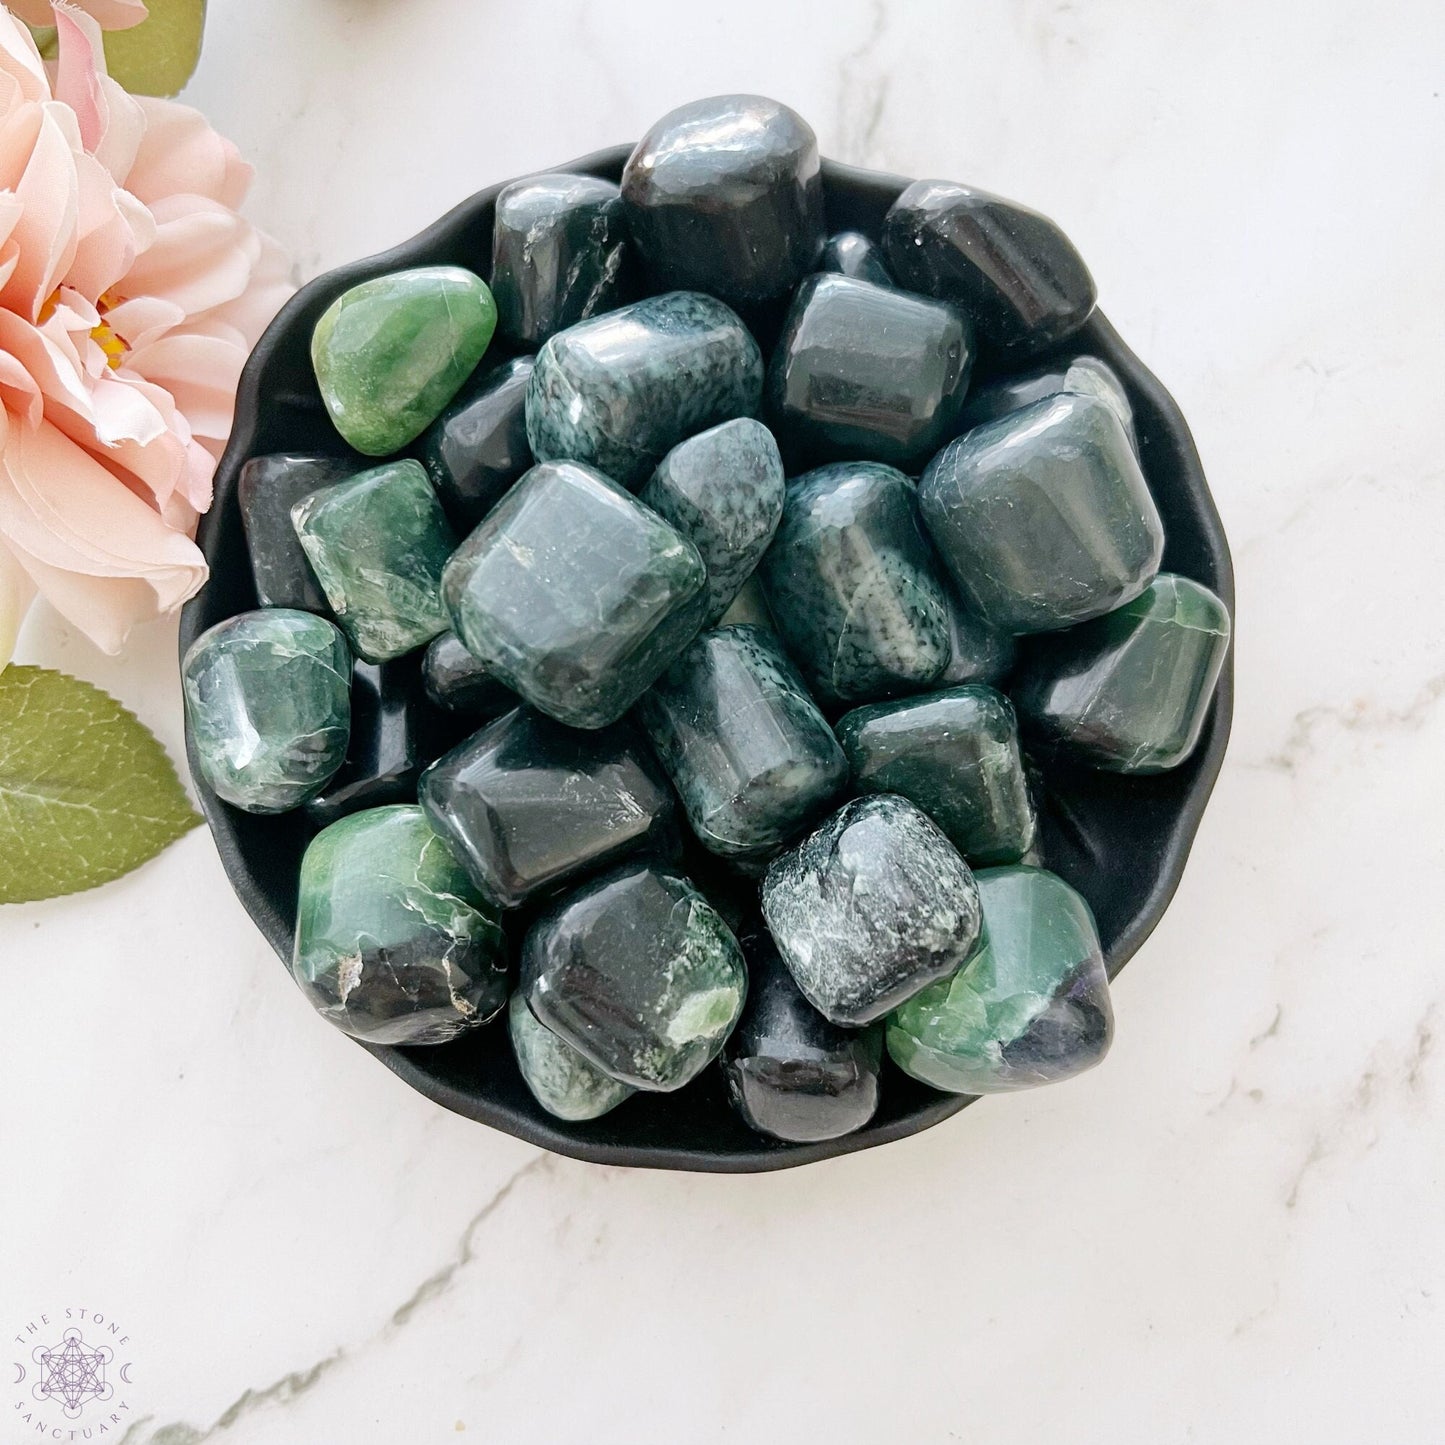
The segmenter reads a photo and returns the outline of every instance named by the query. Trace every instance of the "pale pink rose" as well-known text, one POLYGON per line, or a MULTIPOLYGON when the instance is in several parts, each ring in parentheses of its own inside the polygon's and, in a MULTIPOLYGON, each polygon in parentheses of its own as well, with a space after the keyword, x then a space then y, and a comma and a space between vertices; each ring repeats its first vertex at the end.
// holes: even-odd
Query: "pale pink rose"
MULTIPOLYGON (((123 29, 136 25, 147 17, 147 9, 142 0, 73 0, 77 7, 88 14, 105 29, 123 29)), ((54 23, 51 17, 51 0, 8 0, 9 9, 23 21, 37 27, 49 27, 54 23)))
POLYGON ((230 143, 216 134, 198 112, 172 101, 129 96, 106 76, 96 20, 67 3, 54 6, 59 59, 47 68, 24 27, 0 7, 0 667, 10 656, 15 628, 36 589, 105 651, 117 651, 132 625, 170 612, 196 592, 207 573, 192 539, 198 515, 210 505, 212 476, 231 426, 236 385, 248 351, 291 290, 281 249, 236 213, 252 174, 230 143))

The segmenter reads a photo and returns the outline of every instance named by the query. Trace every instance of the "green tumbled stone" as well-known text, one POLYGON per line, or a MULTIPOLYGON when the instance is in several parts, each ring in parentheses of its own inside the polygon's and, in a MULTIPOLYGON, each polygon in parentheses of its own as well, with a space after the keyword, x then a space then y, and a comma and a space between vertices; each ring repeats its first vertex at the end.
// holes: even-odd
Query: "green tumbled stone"
POLYGON ((1035 819, 1021 759, 1015 713, 1007 698, 987 685, 971 684, 913 699, 858 708, 846 714, 837 724, 837 733, 859 787, 865 791, 895 793, 907 798, 930 815, 971 863, 1005 863, 1018 861, 1034 842, 1035 819))
POLYGON ((1109 615, 1037 641, 1030 649, 1014 689, 1020 713, 1030 734, 1099 768, 1122 773, 1157 773, 1177 766, 1190 756, 1199 740, 1229 644, 1230 618, 1224 603, 1210 590, 1178 574, 1160 573, 1142 595, 1109 615))
POLYGON ((537 1020, 528 1007, 521 992, 513 994, 508 1007, 509 1033, 522 1077, 535 1098, 548 1113, 565 1121, 580 1122, 603 1116, 636 1091, 630 1086, 610 1078, 559 1036, 537 1020))
POLYGON ((373 1043, 393 1045, 439 1044, 494 1017, 507 1001, 507 974, 504 935, 454 856, 415 805, 395 805, 355 813, 324 829, 309 844, 301 868, 292 974, 320 1014, 348 1034, 373 1043))
POLYGON ((470 651, 539 711, 573 727, 598 728, 617 720, 689 642, 698 629, 706 572, 696 547, 661 518, 599 472, 578 463, 541 462, 520 479, 461 546, 446 567, 443 594, 461 640, 470 651))
POLYGON ((330 621, 303 611, 276 608, 240 614, 209 629, 192 643, 182 663, 183 690, 193 752, 202 777, 221 798, 251 813, 276 813, 299 806, 320 793, 345 760, 350 728, 351 655, 340 632, 330 621))
POLYGON ((497 310, 488 286, 474 273, 456 266, 431 266, 383 275, 348 289, 326 309, 312 333, 311 356, 322 397, 336 429, 357 450, 368 456, 384 456, 409 444, 437 418, 481 360, 496 328, 497 310))
POLYGON ((973 1094, 1011 1091, 1063 1080, 1094 1066, 1104 1057, 1112 1040, 1113 1018, 1100 944, 1091 912, 1083 898, 1057 875, 1033 867, 1006 867, 976 873, 984 920, 984 944, 958 972, 925 988, 895 1010, 888 1020, 887 1045, 893 1060, 909 1075, 943 1091, 973 1094))
POLYGON ((292 523, 332 610, 359 657, 380 663, 413 650, 449 628, 450 622, 439 592, 443 570, 457 542, 423 467, 414 460, 392 461, 305 497, 292 508, 292 523))

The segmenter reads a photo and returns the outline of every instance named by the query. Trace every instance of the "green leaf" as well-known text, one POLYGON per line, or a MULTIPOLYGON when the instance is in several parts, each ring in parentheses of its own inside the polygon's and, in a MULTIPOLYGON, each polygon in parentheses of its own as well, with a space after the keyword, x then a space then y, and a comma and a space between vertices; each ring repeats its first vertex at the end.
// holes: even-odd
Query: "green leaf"
POLYGON ((55 60, 58 55, 58 33, 55 27, 48 26, 41 27, 30 25, 29 29, 43 60, 55 60))
POLYGON ((0 904, 55 897, 96 886, 132 871, 199 823, 167 754, 147 728, 105 692, 64 673, 14 664, 0 673, 0 904))
POLYGON ((183 88, 195 69, 200 55, 206 0, 147 0, 148 16, 140 25, 104 33, 104 47, 109 75, 129 92, 157 96, 171 96, 183 88))

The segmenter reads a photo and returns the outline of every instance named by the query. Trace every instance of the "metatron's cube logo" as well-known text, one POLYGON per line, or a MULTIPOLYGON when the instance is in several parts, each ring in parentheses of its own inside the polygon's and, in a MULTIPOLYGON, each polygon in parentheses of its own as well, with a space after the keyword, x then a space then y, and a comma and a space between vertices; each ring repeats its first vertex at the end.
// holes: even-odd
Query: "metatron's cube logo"
POLYGON ((40 1377, 31 1390, 36 1399, 61 1405, 66 1418, 78 1419, 86 1402, 110 1400, 113 1390, 104 1373, 114 1357, 114 1351, 107 1345, 87 1346, 79 1329, 70 1327, 55 1346, 36 1346, 32 1359, 40 1368, 40 1377))

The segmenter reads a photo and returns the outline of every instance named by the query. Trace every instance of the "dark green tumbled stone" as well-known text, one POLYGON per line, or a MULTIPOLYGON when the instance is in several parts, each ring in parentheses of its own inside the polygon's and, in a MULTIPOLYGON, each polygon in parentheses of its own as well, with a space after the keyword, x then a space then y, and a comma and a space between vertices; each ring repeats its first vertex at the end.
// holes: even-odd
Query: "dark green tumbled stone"
POLYGON ((883 246, 890 269, 901 286, 958 304, 973 320, 982 339, 1011 354, 1027 354, 1047 349, 1080 328, 1094 309, 1097 292, 1087 268, 1070 241, 1050 219, 1028 208, 973 188, 935 180, 920 180, 905 188, 887 214, 883 227, 883 246))
POLYGON ((963 313, 944 303, 832 273, 810 276, 799 288, 767 372, 767 405, 785 443, 798 454, 816 460, 870 459, 909 469, 919 466, 955 431, 973 359, 971 328, 963 313))
POLYGON ((1017 646, 1014 634, 988 626, 959 595, 956 587, 945 578, 944 583, 948 613, 949 635, 949 660, 936 682, 941 687, 973 682, 997 684, 1011 672, 1016 660, 1017 646))
POLYGON ((506 1003, 508 972, 502 931, 470 884, 462 868, 416 806, 402 804, 355 813, 324 829, 308 845, 301 868, 292 974, 320 1014, 349 1035, 379 1045, 426 1045, 442 1043, 493 1018, 506 1003))
POLYGON ((776 850, 827 806, 846 780, 848 768, 834 735, 808 695, 801 679, 769 631, 743 624, 702 633, 641 699, 637 713, 681 798, 693 831, 708 849, 726 857, 760 858, 776 850))
POLYGON ((520 992, 514 993, 508 1007, 508 1029, 521 1076, 540 1105, 551 1115, 574 1123, 602 1117, 636 1091, 606 1075, 569 1044, 535 1019, 520 992))
POLYGON ((749 945, 750 982, 747 1006, 725 1049, 724 1068, 732 1103, 747 1124, 758 1132, 790 1142, 813 1142, 841 1137, 865 1126, 877 1110, 883 1039, 882 1024, 862 1030, 843 1028, 828 1021, 806 1000, 783 965, 769 938, 749 945))
POLYGON ((631 852, 670 852, 675 845, 673 796, 638 734, 626 722, 586 732, 568 728, 524 707, 498 718, 426 769, 420 784, 420 800, 434 826, 447 839, 483 895, 502 907, 513 907, 631 852))
POLYGON ((206 783, 224 800, 251 813, 278 813, 301 805, 321 791, 345 760, 350 724, 351 655, 342 634, 329 620, 299 610, 269 609, 239 614, 209 629, 192 643, 182 662, 183 692, 194 758, 206 783))
POLYGON ((888 270, 880 247, 861 232, 846 231, 837 233, 829 237, 818 265, 819 270, 839 274, 876 285, 888 287, 895 285, 888 270))
POLYGON ((834 463, 792 480, 788 486, 783 520, 759 570, 773 617, 795 661, 818 694, 828 700, 864 701, 925 687, 939 677, 949 659, 948 604, 919 524, 915 488, 903 474, 880 463, 834 463))
POLYGON ((887 1045, 893 1060, 909 1075, 945 1092, 980 1094, 1017 1090, 1067 1079, 1101 1062, 1113 1038, 1113 1016, 1101 948, 1090 909, 1084 899, 1055 874, 1031 866, 983 870, 976 875, 984 916, 984 945, 959 972, 926 988, 898 1008, 888 1020, 887 1045))
POLYGON ((732 418, 755 415, 760 404, 763 368, 758 346, 735 313, 714 297, 678 291, 644 300, 581 323, 550 338, 538 355, 526 402, 526 426, 532 450, 538 460, 569 460, 593 466, 630 490, 640 486, 674 445, 691 435, 732 418))
POLYGON ((667 1092, 681 1088, 717 1057, 743 1009, 748 979, 741 949, 721 916, 686 878, 668 870, 637 863, 620 868, 583 887, 541 917, 529 930, 521 956, 521 988, 534 1015, 612 1078, 640 1089, 667 1092))
POLYGON ((767 926, 796 983, 812 1004, 837 1025, 859 1026, 872 1022, 936 979, 952 973, 969 957, 978 939, 981 915, 973 875, 962 857, 929 817, 903 797, 881 794, 850 801, 798 845, 774 859, 763 881, 762 906, 767 926))
POLYGON ((1162 522, 1116 411, 1096 396, 1061 392, 980 427, 946 446, 928 465, 917 489, 923 519, 943 560, 971 605, 990 626, 1017 633, 1057 630, 1105 613, 1140 594, 1158 569, 1164 542, 1162 522))
POLYGON ((417 648, 447 628, 448 618, 439 593, 443 568, 456 546, 456 538, 421 465, 413 460, 392 461, 309 495, 292 507, 292 523, 334 614, 358 656, 370 662, 384 662, 417 648))
POLYGON ((312 335, 311 356, 321 394, 335 427, 352 447, 367 456, 383 456, 401 449, 423 432, 458 392, 486 351, 496 325, 496 308, 487 285, 471 272, 456 266, 431 266, 384 275, 349 288, 323 313, 312 335))
POLYGON ((739 305, 758 303, 787 293, 814 265, 824 242, 824 212, 819 150, 813 130, 797 113, 775 101, 755 95, 724 95, 691 102, 667 114, 638 142, 623 171, 622 186, 632 231, 655 289, 682 288, 707 292, 739 305))
POLYGON ((1113 369, 1097 357, 1082 355, 1043 365, 1028 372, 1011 374, 970 390, 959 420, 960 433, 1014 412, 1039 400, 1065 392, 1075 392, 1097 396, 1116 412, 1136 453, 1138 448, 1133 412, 1125 387, 1113 369))
POLYGON ((357 464, 333 457, 291 454, 275 454, 250 458, 242 467, 237 487, 238 503, 259 604, 264 607, 284 607, 325 614, 329 608, 291 523, 291 507, 307 494, 356 474, 357 464))
POLYGON ((665 457, 639 494, 639 498, 696 545, 708 572, 700 614, 702 627, 712 626, 723 615, 764 554, 782 516, 786 483, 782 461, 771 432, 752 418, 738 418, 679 443, 665 457))
POLYGON ((519 699, 484 663, 470 653, 454 632, 448 631, 433 639, 423 656, 421 672, 426 695, 434 705, 447 711, 477 718, 493 717, 514 707, 519 699))
POLYGON ((532 357, 517 357, 489 371, 476 388, 464 391, 427 430, 422 446, 422 460, 444 506, 454 523, 464 530, 474 527, 519 477, 532 465, 533 460, 526 434, 525 398, 533 367, 532 357))
POLYGON ((911 699, 862 707, 845 714, 837 723, 837 734, 858 786, 866 792, 894 793, 909 799, 929 815, 972 864, 1017 862, 1032 845, 1036 825, 1020 753, 1015 713, 1006 696, 983 684, 971 684, 911 699))
POLYGON ((612 309, 624 299, 629 242, 620 191, 614 183, 589 175, 547 173, 511 183, 496 197, 491 284, 497 307, 499 334, 522 345, 536 347, 556 332, 589 317, 612 309))
POLYGON ((1160 573, 1142 595, 1111 614, 1034 643, 1014 687, 1020 713, 1030 734, 1096 767, 1121 773, 1157 773, 1177 766, 1191 755, 1200 738, 1229 643, 1231 619, 1223 602, 1208 588, 1176 574, 1160 573))
POLYGON ((648 508, 592 468, 566 462, 538 464, 523 477, 457 551, 447 566, 442 590, 456 629, 466 647, 527 701, 557 720, 582 728, 601 727, 619 718, 695 635, 706 572, 696 547, 648 508))

